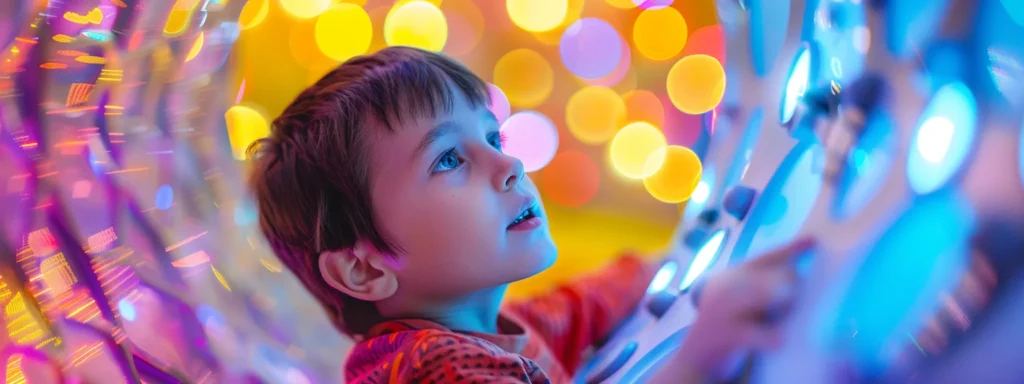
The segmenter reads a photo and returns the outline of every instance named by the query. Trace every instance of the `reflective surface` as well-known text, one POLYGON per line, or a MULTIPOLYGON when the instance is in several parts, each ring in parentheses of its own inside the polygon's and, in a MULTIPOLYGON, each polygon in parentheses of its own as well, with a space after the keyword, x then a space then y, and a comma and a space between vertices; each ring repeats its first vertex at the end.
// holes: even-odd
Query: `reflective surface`
POLYGON ((934 95, 923 113, 910 145, 907 166, 908 181, 913 190, 920 194, 930 193, 941 187, 957 174, 973 149, 977 123, 977 107, 971 91, 962 83, 954 83, 942 87, 934 95))

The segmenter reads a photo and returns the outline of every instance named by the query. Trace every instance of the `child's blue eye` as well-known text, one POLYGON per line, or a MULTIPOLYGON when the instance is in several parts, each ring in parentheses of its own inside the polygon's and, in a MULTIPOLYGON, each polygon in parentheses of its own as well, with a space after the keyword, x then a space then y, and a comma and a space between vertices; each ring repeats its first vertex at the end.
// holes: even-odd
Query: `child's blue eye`
POLYGON ((497 150, 502 151, 505 143, 505 137, 503 133, 495 133, 488 136, 488 143, 497 150))
POLYGON ((433 171, 436 172, 444 172, 452 170, 457 168, 463 163, 463 159, 457 156, 454 150, 450 150, 442 154, 438 159, 433 171))

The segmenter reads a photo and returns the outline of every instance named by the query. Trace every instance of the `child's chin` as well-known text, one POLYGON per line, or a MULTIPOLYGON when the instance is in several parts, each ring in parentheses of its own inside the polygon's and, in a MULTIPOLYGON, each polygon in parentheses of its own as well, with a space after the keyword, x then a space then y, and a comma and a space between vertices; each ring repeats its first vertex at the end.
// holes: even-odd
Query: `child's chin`
POLYGON ((558 252, 556 247, 552 244, 549 248, 539 251, 529 255, 529 264, 533 267, 527 276, 522 277, 527 278, 545 271, 553 265, 557 259, 558 252))

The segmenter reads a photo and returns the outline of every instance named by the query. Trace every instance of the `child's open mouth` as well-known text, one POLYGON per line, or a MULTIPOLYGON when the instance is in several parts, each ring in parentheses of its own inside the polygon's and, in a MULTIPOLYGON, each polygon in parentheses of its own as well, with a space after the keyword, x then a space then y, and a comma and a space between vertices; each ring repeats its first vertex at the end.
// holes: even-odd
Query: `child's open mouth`
POLYGON ((531 230, 540 227, 541 223, 541 219, 536 214, 537 207, 534 205, 521 212, 520 214, 507 228, 507 230, 518 231, 522 231, 531 230))

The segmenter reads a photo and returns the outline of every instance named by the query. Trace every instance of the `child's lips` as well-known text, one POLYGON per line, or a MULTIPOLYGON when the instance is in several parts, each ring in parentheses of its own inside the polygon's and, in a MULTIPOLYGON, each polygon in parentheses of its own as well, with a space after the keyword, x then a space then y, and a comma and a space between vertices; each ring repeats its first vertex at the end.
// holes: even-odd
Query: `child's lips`
POLYGON ((539 228, 544 223, 540 218, 535 216, 525 220, 519 223, 509 226, 508 229, 510 231, 528 231, 539 228))

